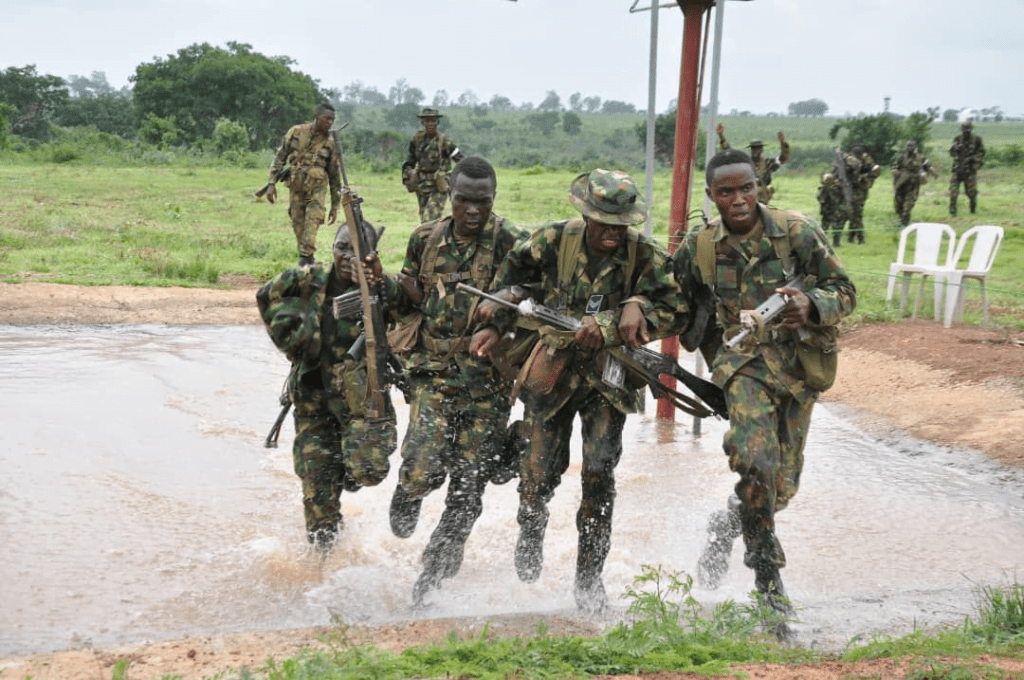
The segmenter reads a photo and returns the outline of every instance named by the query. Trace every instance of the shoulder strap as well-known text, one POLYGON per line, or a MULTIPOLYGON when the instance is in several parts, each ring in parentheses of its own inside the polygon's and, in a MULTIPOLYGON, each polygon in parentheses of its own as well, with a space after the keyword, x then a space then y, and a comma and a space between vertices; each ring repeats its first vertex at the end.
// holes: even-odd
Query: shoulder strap
POLYGON ((773 220, 777 225, 783 226, 785 233, 782 237, 771 238, 772 244, 777 256, 782 262, 784 271, 787 279, 791 277, 796 273, 795 268, 796 263, 792 254, 791 233, 791 224, 794 211, 790 211, 772 208, 767 208, 768 212, 773 220))
MULTIPOLYGON (((569 220, 565 225, 559 245, 558 264, 558 278, 557 285, 563 304, 567 304, 568 296, 568 290, 582 244, 585 223, 581 217, 576 217, 569 220)), ((637 246, 640 233, 628 226, 627 231, 627 265, 625 273, 626 291, 626 297, 630 296, 632 288, 632 277, 635 271, 637 246)))
POLYGON ((713 240, 714 230, 709 226, 699 231, 696 237, 696 261, 703 280, 704 284, 713 287, 716 282, 716 260, 715 249, 713 240))
MULTIPOLYGON (((771 208, 766 208, 774 223, 784 227, 785 233, 782 237, 769 237, 777 256, 782 262, 787 278, 792 276, 795 272, 795 265, 790 237, 790 211, 771 208)), ((713 239, 715 229, 707 227, 697 233, 696 262, 705 284, 712 287, 716 282, 716 257, 713 239)))
MULTIPOLYGON (((482 231, 478 237, 477 247, 469 272, 461 272, 445 275, 448 281, 472 280, 475 286, 486 291, 493 277, 496 257, 498 232, 501 230, 496 217, 494 227, 482 231)), ((435 285, 435 265, 444 235, 447 219, 440 219, 433 227, 425 245, 418 279, 426 286, 435 285)))
POLYGON ((444 235, 445 220, 443 219, 437 221, 427 239, 423 254, 419 275, 420 280, 426 285, 432 285, 436 259, 439 251, 440 245, 444 235))

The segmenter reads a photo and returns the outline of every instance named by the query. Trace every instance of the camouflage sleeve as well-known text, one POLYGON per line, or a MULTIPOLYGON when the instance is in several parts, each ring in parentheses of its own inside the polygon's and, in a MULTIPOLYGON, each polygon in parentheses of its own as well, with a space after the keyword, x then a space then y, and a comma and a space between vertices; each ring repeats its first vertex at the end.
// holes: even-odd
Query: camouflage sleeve
POLYGON ((293 362, 299 360, 308 343, 313 337, 319 325, 318 312, 309 295, 311 279, 308 268, 293 268, 283 272, 262 286, 256 295, 258 308, 268 334, 276 347, 287 355, 293 362))
POLYGON ((427 239, 431 232, 432 225, 421 225, 416 228, 410 236, 408 243, 404 262, 402 268, 402 272, 411 277, 418 279, 427 239))
POLYGON ((455 142, 448 137, 445 151, 445 156, 450 158, 453 163, 457 163, 465 157, 455 142))
MULTIPOLYGON (((516 285, 539 285, 542 290, 545 286, 544 272, 549 271, 557 277, 558 245, 565 221, 544 226, 516 242, 506 255, 499 266, 492 282, 492 290, 496 291, 516 285)), ((495 316, 494 324, 502 335, 510 330, 515 323, 516 318, 514 312, 503 312, 495 316)))
POLYGON ((401 167, 403 171, 407 168, 414 168, 417 162, 417 155, 416 136, 410 141, 408 149, 407 158, 401 167))
POLYGON ((670 264, 667 252, 657 243, 642 236, 638 246, 635 281, 632 287, 632 295, 624 302, 635 301, 640 303, 652 338, 662 338, 678 334, 686 325, 688 317, 686 303, 674 278, 670 273, 670 264))
POLYGON ((790 226, 790 238, 792 251, 800 264, 805 275, 814 276, 814 285, 805 291, 816 312, 816 318, 812 326, 835 326, 855 309, 856 301, 856 290, 836 254, 828 247, 825 235, 818 224, 808 216, 804 215, 803 220, 790 226))

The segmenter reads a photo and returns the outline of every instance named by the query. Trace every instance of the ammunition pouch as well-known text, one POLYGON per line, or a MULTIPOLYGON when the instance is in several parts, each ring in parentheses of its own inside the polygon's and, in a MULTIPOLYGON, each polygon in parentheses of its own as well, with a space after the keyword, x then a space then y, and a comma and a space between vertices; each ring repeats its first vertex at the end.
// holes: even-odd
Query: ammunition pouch
POLYGON ((419 337, 419 331, 423 318, 422 312, 416 311, 399 319, 394 328, 387 333, 388 344, 392 351, 399 356, 405 355, 413 351, 417 345, 419 337))
POLYGON ((536 342, 518 374, 512 395, 513 400, 518 395, 520 387, 538 395, 546 395, 552 392, 560 377, 570 362, 575 351, 571 346, 559 349, 542 342, 536 342))
POLYGON ((408 166, 402 170, 402 183, 408 192, 412 193, 416 191, 418 182, 418 175, 414 167, 408 166))
POLYGON ((449 189, 449 172, 443 169, 438 169, 434 175, 434 182, 438 192, 443 193, 447 193, 449 189))
POLYGON ((387 477, 390 467, 389 456, 397 449, 397 429, 395 416, 393 412, 386 417, 370 420, 360 417, 351 420, 343 438, 343 458, 346 470, 345 489, 352 491, 364 486, 375 486, 387 477))
POLYGON ((797 341, 797 354, 805 375, 803 380, 806 387, 819 392, 828 390, 834 383, 836 377, 838 361, 838 329, 833 326, 814 331, 808 341, 797 341))

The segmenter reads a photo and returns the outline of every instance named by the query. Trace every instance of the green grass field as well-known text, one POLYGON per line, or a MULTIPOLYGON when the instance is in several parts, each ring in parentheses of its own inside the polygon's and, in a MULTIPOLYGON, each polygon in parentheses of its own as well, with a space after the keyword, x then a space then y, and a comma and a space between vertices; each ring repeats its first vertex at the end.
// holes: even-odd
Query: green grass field
MULTIPOLYGON (((0 166, 0 279, 8 282, 33 281, 95 285, 224 287, 240 280, 265 280, 296 262, 295 244, 288 217, 285 197, 274 206, 252 196, 266 178, 263 169, 191 167, 113 167, 100 165, 27 163, 0 166)), ((994 323, 1013 328, 1024 328, 1024 169, 997 167, 981 170, 979 214, 967 215, 965 198, 958 218, 947 215, 946 177, 923 186, 913 220, 949 223, 959 234, 978 223, 1002 225, 1007 233, 988 282, 990 314, 994 323)), ((858 309, 850 322, 896 319, 896 310, 887 309, 884 298, 889 265, 895 258, 899 233, 892 204, 891 177, 885 170, 871 191, 865 210, 867 242, 864 246, 843 245, 838 251, 858 289, 858 309)), ((574 171, 499 168, 496 212, 527 228, 575 214, 566 197, 574 171)), ((347 172, 353 189, 362 197, 365 218, 387 228, 381 250, 385 267, 392 272, 400 268, 409 234, 418 221, 415 197, 404 190, 396 172, 380 174, 353 167, 347 172)), ((775 176, 776 206, 801 210, 817 217, 818 169, 793 171, 784 168, 775 176)), ((653 235, 665 244, 671 193, 671 172, 662 168, 654 179, 653 235)), ((968 287, 966 323, 981 321, 980 289, 973 281, 968 287)), ((690 209, 703 207, 703 176, 697 172, 690 209)), ((327 255, 335 228, 324 226, 318 237, 320 255, 327 255)), ((921 313, 931 314, 931 295, 926 291, 921 313)))

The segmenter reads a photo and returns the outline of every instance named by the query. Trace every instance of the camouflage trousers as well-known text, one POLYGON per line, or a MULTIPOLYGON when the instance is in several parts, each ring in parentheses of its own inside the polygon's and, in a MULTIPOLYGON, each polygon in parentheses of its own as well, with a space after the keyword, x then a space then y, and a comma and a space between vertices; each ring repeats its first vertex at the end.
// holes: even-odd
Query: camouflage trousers
POLYGON ((864 240, 863 210, 867 199, 867 192, 854 192, 853 195, 849 213, 849 219, 850 225, 848 233, 848 241, 852 243, 856 240, 863 244, 864 240))
POLYGON ((318 181, 311 179, 307 179, 304 186, 299 188, 290 188, 289 197, 289 214, 297 243, 299 256, 313 258, 316 248, 316 240, 318 229, 325 221, 326 212, 325 203, 327 188, 326 180, 318 181))
POLYGON ((319 530, 334 531, 342 521, 340 495, 343 490, 354 492, 365 486, 374 486, 386 477, 390 468, 389 457, 395 448, 396 440, 394 419, 373 424, 375 432, 367 433, 367 421, 351 416, 342 398, 330 398, 326 390, 311 386, 300 379, 289 390, 292 401, 295 432, 293 447, 293 467, 302 484, 304 514, 307 533, 313 534, 319 530))
POLYGON ((978 192, 977 183, 977 176, 976 172, 968 173, 961 173, 953 172, 951 175, 949 189, 950 205, 955 207, 958 197, 960 184, 962 183, 964 187, 964 191, 973 204, 976 200, 978 192))
POLYGON ((762 365, 757 379, 740 373, 735 374, 725 386, 730 427, 724 438, 723 447, 728 457, 730 469, 741 476, 734 489, 741 501, 740 514, 742 531, 746 547, 744 562, 750 569, 768 564, 781 568, 786 564, 785 554, 775 534, 775 514, 784 509, 797 492, 803 465, 803 451, 816 396, 801 402, 793 397, 762 365))
POLYGON ((901 224, 905 226, 910 223, 911 216, 911 212, 915 205, 919 194, 919 185, 914 182, 908 181, 894 190, 894 205, 895 211, 899 218, 901 224))
POLYGON ((831 191, 826 188, 820 188, 818 196, 820 210, 822 230, 827 234, 831 232, 833 236, 834 245, 839 245, 839 240, 845 224, 849 217, 847 208, 842 198, 841 191, 831 191))
POLYGON ((570 463, 570 442, 575 415, 580 417, 582 442, 581 503, 576 516, 578 543, 576 577, 578 583, 587 583, 600 577, 611 543, 612 521, 616 491, 614 471, 622 455, 622 433, 626 415, 612 405, 599 391, 585 385, 577 390, 563 407, 545 421, 531 414, 544 410, 539 406, 545 397, 525 393, 525 421, 529 437, 529 446, 520 468, 518 523, 522 529, 529 531, 546 528, 549 513, 547 506, 570 463))
POLYGON ((447 477, 448 487, 442 516, 423 553, 423 570, 440 578, 451 578, 461 567, 464 546, 474 524, 482 512, 482 497, 492 474, 500 462, 511 405, 507 391, 475 399, 465 390, 445 394, 437 383, 428 378, 414 379, 408 429, 401 449, 402 461, 398 481, 410 498, 418 499, 441 487, 447 477))
POLYGON ((421 188, 416 191, 418 202, 420 219, 421 223, 436 220, 443 216, 448 193, 435 190, 425 190, 421 188))

